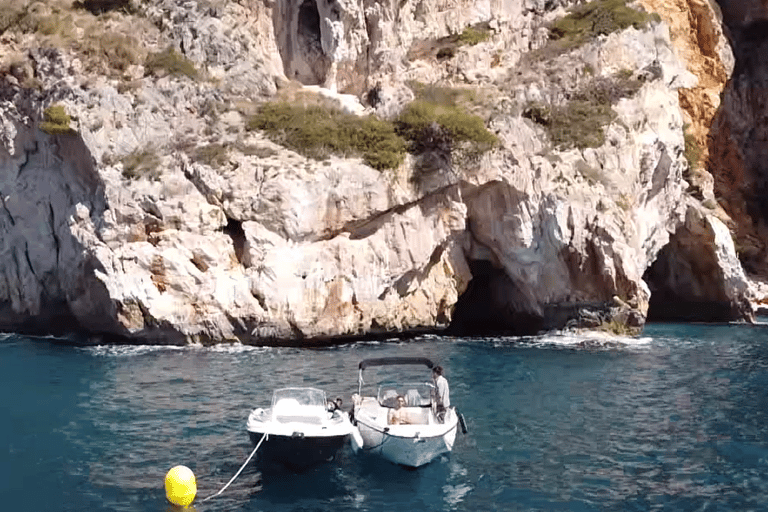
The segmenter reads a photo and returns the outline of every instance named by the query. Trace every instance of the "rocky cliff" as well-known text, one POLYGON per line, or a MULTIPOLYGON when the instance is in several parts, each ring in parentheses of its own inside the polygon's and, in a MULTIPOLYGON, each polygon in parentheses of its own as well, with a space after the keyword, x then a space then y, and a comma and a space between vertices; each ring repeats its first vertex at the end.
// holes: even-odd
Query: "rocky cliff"
MULTIPOLYGON (((764 277, 768 271, 768 248, 766 244, 768 213, 765 200, 767 178, 768 105, 765 95, 768 85, 768 3, 761 1, 736 2, 723 0, 721 3, 728 39, 735 53, 735 68, 722 92, 722 104, 715 117, 708 145, 711 154, 709 165, 715 180, 715 189, 721 203, 733 220, 733 232, 740 258, 748 272, 764 277)), ((763 304, 765 293, 761 293, 763 304)))
POLYGON ((628 7, 620 0, 601 0, 578 6, 566 1, 300 1, 67 1, 0 3, 7 13, 0 21, 0 325, 3 329, 87 333, 98 339, 169 343, 239 341, 249 343, 301 343, 419 331, 534 333, 544 329, 597 328, 636 332, 649 316, 705 320, 751 319, 754 291, 744 273, 729 231, 738 224, 717 194, 719 181, 689 157, 691 141, 717 155, 706 135, 720 106, 718 96, 735 62, 714 8, 693 0, 670 7, 651 0, 628 7), (277 139, 258 114, 276 100, 379 121, 403 134, 404 114, 429 104, 439 116, 422 127, 402 158, 391 165, 330 149, 318 157, 277 139), (486 130, 494 141, 480 149, 472 135, 486 130))

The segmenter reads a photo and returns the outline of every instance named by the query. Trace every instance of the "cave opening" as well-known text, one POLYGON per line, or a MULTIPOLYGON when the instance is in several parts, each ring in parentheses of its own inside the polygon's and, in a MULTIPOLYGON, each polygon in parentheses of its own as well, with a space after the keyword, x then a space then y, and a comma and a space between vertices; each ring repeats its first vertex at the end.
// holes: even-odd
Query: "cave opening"
POLYGON ((318 45, 321 44, 320 17, 315 0, 304 0, 299 7, 298 16, 298 32, 299 36, 304 38, 308 41, 311 41, 318 45))
POLYGON ((223 228, 223 232, 231 238, 233 244, 236 257, 239 263, 247 267, 246 235, 242 226, 242 222, 228 217, 227 221, 227 225, 223 228))
POLYGON ((537 334, 543 327, 543 318, 522 310, 518 305, 520 295, 516 286, 503 269, 495 267, 491 262, 483 260, 470 260, 469 264, 472 275, 472 279, 464 293, 460 296, 454 309, 452 320, 445 334, 456 336, 516 336, 537 334))
POLYGON ((42 335, 65 336, 84 333, 85 331, 65 300, 61 300, 45 299, 38 315, 27 320, 23 325, 20 331, 29 333, 35 335, 42 335))
POLYGON ((296 15, 296 38, 295 53, 289 60, 290 69, 287 74, 305 85, 323 85, 330 67, 330 59, 326 56, 322 46, 321 17, 315 0, 303 0, 299 6, 296 15))
POLYGON ((726 322, 734 320, 736 316, 731 303, 716 283, 720 281, 717 268, 707 264, 707 259, 699 255, 698 259, 687 254, 685 245, 674 239, 662 249, 653 263, 644 273, 643 278, 651 293, 646 322, 726 322))

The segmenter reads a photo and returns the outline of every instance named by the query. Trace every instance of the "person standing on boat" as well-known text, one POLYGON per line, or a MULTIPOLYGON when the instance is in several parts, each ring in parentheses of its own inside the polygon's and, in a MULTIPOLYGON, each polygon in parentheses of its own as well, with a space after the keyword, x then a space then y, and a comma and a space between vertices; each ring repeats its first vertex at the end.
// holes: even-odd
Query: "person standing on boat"
POLYGON ((449 388, 447 380, 444 375, 443 369, 440 365, 433 367, 432 376, 435 387, 435 395, 436 415, 441 422, 444 420, 446 410, 450 405, 449 388))

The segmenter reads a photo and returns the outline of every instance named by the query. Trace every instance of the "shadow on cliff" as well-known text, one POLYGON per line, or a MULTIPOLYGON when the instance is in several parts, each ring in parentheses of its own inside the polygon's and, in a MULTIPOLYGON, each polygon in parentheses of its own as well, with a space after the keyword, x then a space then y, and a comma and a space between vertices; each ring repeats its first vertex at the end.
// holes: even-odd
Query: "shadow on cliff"
MULTIPOLYGON (((76 213, 76 205, 87 206, 91 223, 98 225, 107 207, 103 181, 95 167, 93 156, 80 135, 74 134, 49 135, 37 131, 21 134, 17 140, 25 159, 16 167, 16 173, 7 183, 13 188, 10 192, 27 205, 17 216, 7 208, 4 212, 5 234, 13 243, 5 268, 9 296, 0 301, 0 330, 38 336, 57 336, 76 343, 93 335, 106 333, 117 342, 125 341, 122 334, 125 330, 116 320, 115 307, 104 284, 96 276, 95 271, 105 272, 103 267, 76 238, 71 230, 73 219, 83 213, 76 213)), ((7 172, 14 172, 11 164, 7 172)))
POLYGON ((735 2, 720 1, 727 26, 726 32, 735 57, 735 68, 721 95, 722 101, 713 121, 708 139, 709 159, 707 166, 714 179, 714 191, 719 203, 732 219, 730 227, 739 257, 746 272, 756 276, 768 277, 768 201, 764 200, 768 192, 768 18, 747 22, 739 16, 740 10, 734 8, 735 2))

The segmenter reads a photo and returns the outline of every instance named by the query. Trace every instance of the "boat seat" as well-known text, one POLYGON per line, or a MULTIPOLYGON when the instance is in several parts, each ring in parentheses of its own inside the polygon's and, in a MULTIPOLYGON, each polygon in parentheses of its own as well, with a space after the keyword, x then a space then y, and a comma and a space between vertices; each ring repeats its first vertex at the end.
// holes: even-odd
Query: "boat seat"
POLYGON ((380 405, 384 407, 392 408, 396 405, 398 394, 397 390, 393 389, 386 389, 381 397, 380 405))
POLYGON ((407 406, 414 407, 418 407, 422 405, 422 398, 417 389, 409 389, 406 393, 405 398, 407 406))
POLYGON ((429 424, 430 410, 425 408, 417 407, 405 407, 405 417, 409 424, 429 424))

